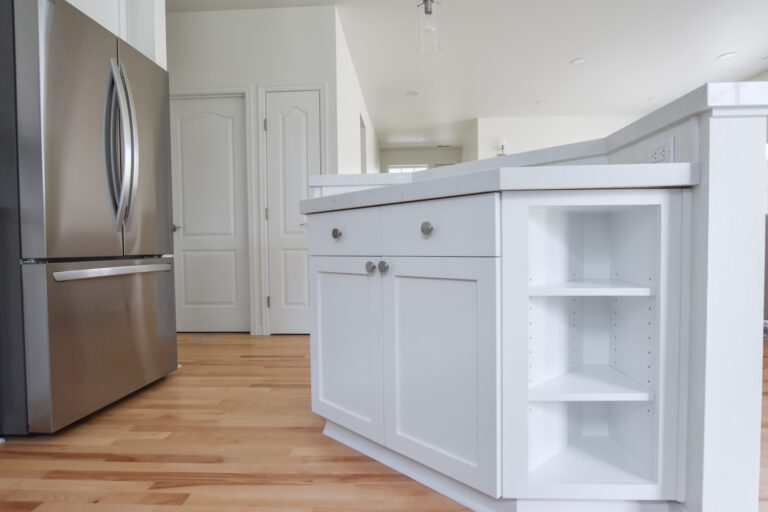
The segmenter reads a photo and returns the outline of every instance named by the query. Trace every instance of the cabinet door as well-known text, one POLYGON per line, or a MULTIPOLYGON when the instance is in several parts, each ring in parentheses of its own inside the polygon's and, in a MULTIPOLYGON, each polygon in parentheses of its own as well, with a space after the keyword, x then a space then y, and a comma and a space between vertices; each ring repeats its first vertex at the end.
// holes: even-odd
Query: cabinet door
POLYGON ((312 309, 311 330, 312 410, 332 421, 380 443, 383 442, 382 355, 381 334, 381 279, 377 271, 368 272, 365 264, 379 262, 374 258, 346 257, 310 257, 310 293, 315 305, 312 309))
POLYGON ((398 452, 494 497, 499 496, 499 370, 500 332, 498 270, 498 258, 420 257, 384 258, 390 268, 382 274, 385 413, 385 445, 398 452))

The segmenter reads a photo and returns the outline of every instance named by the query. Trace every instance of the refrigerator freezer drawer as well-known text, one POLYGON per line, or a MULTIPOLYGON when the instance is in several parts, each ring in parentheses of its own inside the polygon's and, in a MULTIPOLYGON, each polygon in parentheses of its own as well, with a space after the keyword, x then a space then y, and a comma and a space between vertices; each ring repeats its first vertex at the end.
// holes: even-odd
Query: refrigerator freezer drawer
POLYGON ((111 403, 172 372, 177 368, 172 258, 23 265, 24 301, 29 423, 31 432, 53 432, 111 403))

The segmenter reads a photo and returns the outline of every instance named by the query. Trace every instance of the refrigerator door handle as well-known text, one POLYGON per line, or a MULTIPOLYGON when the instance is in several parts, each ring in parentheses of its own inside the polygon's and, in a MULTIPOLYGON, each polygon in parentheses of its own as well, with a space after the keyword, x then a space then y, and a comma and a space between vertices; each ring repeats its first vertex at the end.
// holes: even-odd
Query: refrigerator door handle
POLYGON ((122 231, 132 182, 133 166, 133 153, 134 137, 128 97, 120 68, 116 59, 112 58, 110 62, 112 77, 114 81, 120 115, 121 145, 120 149, 121 159, 121 173, 122 177, 119 195, 117 199, 117 209, 115 217, 115 227, 116 231, 122 231))
POLYGON ((172 267, 171 264, 164 263, 160 264, 138 265, 84 269, 78 270, 59 271, 51 273, 54 281, 60 282, 98 278, 146 273, 171 271, 172 267))
POLYGON ((117 224, 117 218, 120 188, 120 171, 119 152, 117 147, 116 140, 119 136, 119 129, 116 124, 119 116, 117 112, 118 108, 116 90, 117 85, 115 77, 110 66, 109 76, 107 82, 104 113, 103 135, 104 141, 103 149, 104 153, 104 162, 109 196, 112 209, 113 219, 117 224))
POLYGON ((133 95, 127 72, 124 66, 121 63, 120 70, 127 98, 127 104, 130 121, 132 145, 131 143, 132 158, 131 163, 132 163, 129 188, 130 191, 126 203, 126 207, 124 215, 124 222, 126 222, 130 214, 131 202, 136 192, 139 175, 139 146, 138 133, 136 123, 136 115, 133 95))

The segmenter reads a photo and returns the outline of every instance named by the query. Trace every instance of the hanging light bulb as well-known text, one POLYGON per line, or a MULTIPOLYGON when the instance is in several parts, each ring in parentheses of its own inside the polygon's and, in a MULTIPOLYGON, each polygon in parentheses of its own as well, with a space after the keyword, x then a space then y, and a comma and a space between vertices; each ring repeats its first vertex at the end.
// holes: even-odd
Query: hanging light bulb
POLYGON ((418 31, 418 51, 425 54, 433 54, 438 53, 441 49, 438 12, 434 8, 437 3, 433 0, 424 0, 418 7, 417 15, 418 31))

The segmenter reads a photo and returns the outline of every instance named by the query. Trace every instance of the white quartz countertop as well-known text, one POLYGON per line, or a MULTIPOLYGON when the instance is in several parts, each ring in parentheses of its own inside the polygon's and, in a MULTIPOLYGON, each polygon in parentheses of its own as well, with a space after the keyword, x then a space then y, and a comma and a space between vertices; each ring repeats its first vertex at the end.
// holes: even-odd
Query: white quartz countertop
POLYGON ((689 187, 699 184, 699 173, 697 167, 689 163, 665 163, 661 164, 620 164, 502 167, 489 170, 468 171, 458 174, 447 172, 444 178, 435 173, 431 178, 407 183, 305 200, 300 203, 300 212, 305 214, 458 196, 501 191, 603 189, 689 187))

